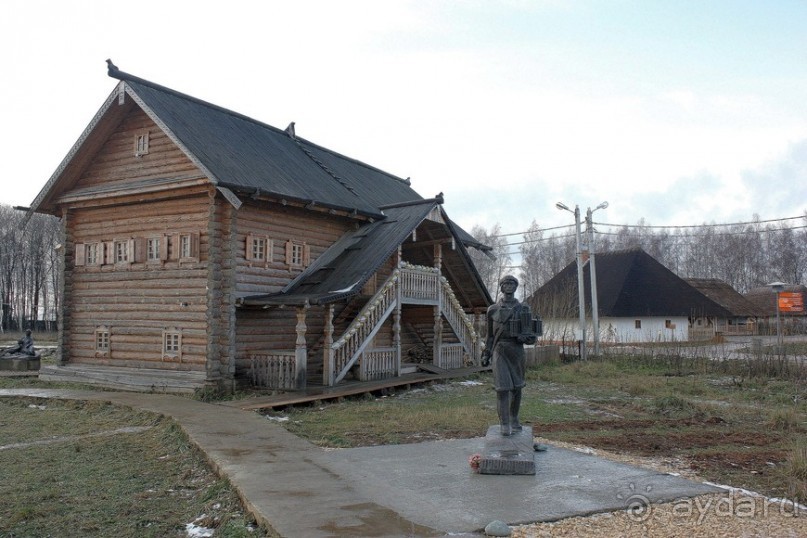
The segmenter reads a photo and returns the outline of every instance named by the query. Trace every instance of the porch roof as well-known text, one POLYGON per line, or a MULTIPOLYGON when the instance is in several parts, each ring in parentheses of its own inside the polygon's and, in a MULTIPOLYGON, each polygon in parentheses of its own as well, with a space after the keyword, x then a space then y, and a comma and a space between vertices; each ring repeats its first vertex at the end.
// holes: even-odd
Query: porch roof
POLYGON ((442 200, 430 199, 415 201, 408 205, 400 205, 383 210, 386 218, 362 226, 345 234, 323 253, 316 261, 279 293, 256 295, 242 299, 241 304, 248 306, 318 304, 330 303, 357 294, 366 282, 397 249, 400 245, 442 200))

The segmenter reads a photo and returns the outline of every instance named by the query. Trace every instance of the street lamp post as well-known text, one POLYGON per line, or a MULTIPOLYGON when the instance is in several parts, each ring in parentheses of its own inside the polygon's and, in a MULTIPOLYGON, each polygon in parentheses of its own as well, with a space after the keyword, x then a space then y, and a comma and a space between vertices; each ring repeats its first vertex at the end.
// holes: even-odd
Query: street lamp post
POLYGON ((592 214, 599 209, 605 209, 609 206, 606 200, 593 209, 588 208, 586 218, 586 223, 588 239, 590 272, 592 310, 594 352, 595 356, 600 356, 600 338, 598 304, 598 297, 595 258, 594 235, 592 214))
POLYGON ((575 218, 576 236, 577 277, 578 282, 579 323, 581 332, 580 349, 580 357, 582 361, 587 360, 586 345, 586 331, 585 312, 584 289, 583 266, 581 244, 581 233, 580 210, 576 204, 574 211, 564 204, 559 202, 555 205, 559 209, 567 211, 573 214, 575 218))

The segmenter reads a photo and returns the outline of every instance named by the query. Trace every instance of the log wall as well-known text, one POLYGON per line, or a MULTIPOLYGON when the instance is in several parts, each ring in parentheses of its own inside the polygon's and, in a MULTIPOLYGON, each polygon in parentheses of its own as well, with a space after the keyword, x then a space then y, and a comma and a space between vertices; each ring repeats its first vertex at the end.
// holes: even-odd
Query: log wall
POLYGON ((99 186, 112 187, 136 180, 172 177, 179 177, 191 174, 198 174, 198 169, 190 160, 141 109, 136 107, 126 117, 108 139, 98 154, 80 177, 76 187, 81 188, 99 186), (143 133, 148 133, 149 141, 148 153, 137 156, 135 152, 135 137, 143 133))
POLYGON ((142 204, 73 209, 69 211, 67 222, 69 240, 66 244, 64 341, 69 361, 90 364, 178 370, 206 370, 208 355, 208 262, 210 255, 209 230, 210 194, 206 192, 142 204), (156 263, 141 261, 76 266, 77 245, 94 243, 108 246, 111 241, 153 237, 168 240, 169 258, 156 263), (196 260, 180 260, 176 254, 176 234, 194 234, 199 238, 196 260), (163 334, 167 329, 181 333, 181 353, 174 358, 163 355, 163 334), (110 338, 109 352, 96 351, 95 332, 100 327, 108 328, 110 338))
MULTIPOLYGON (((289 240, 306 244, 310 264, 348 230, 351 224, 348 220, 302 209, 276 204, 244 204, 238 211, 235 220, 237 231, 233 234, 234 240, 235 285, 237 295, 262 294, 279 292, 304 270, 304 266, 292 266, 287 263, 286 244, 289 240), (272 251, 269 261, 247 260, 247 240, 249 236, 265 237, 272 242, 272 251)), ((239 309, 237 313, 235 354, 237 358, 237 369, 239 374, 250 366, 246 357, 252 354, 281 350, 294 350, 296 338, 296 311, 295 307, 273 308, 267 309, 239 309)), ((320 344, 324 328, 324 308, 311 306, 306 313, 307 333, 306 338, 309 351, 320 344)))

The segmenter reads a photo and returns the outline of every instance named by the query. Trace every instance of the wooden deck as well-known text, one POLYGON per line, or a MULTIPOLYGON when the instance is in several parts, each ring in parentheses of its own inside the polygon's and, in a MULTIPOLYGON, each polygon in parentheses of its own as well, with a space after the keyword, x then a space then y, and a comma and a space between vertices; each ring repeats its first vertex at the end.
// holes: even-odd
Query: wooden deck
POLYGON ((408 389, 413 385, 464 377, 484 371, 490 371, 490 367, 475 367, 445 370, 428 364, 430 372, 420 372, 405 374, 395 378, 369 382, 353 381, 345 382, 333 387, 309 387, 303 390, 286 392, 274 395, 258 397, 220 403, 220 404, 248 410, 269 409, 309 403, 338 400, 345 397, 398 388, 408 389))

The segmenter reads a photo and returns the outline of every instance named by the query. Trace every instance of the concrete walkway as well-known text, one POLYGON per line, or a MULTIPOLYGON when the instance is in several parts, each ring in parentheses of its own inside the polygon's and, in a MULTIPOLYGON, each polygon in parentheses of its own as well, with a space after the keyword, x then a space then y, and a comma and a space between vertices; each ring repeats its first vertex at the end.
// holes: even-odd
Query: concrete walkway
POLYGON ((717 488, 641 468, 616 463, 579 452, 550 447, 548 451, 536 454, 536 476, 494 476, 473 474, 467 462, 469 456, 481 450, 483 438, 414 444, 323 451, 256 413, 171 395, 46 389, 0 389, 0 397, 17 396, 104 401, 172 416, 222 475, 226 475, 255 519, 287 537, 366 536, 429 536, 477 534, 494 518, 513 524, 552 520, 626 508, 635 502, 655 502, 715 492, 717 488))

